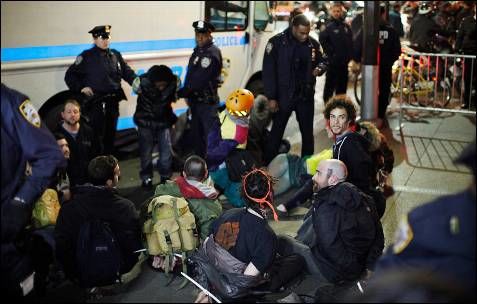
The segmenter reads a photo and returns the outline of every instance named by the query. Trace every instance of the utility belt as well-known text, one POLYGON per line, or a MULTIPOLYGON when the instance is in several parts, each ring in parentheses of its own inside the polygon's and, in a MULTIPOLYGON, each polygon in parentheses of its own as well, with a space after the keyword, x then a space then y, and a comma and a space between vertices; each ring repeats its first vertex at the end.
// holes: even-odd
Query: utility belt
POLYGON ((212 104, 218 104, 219 102, 219 98, 218 94, 210 92, 211 91, 202 91, 198 92, 192 92, 189 96, 189 100, 195 103, 212 104))

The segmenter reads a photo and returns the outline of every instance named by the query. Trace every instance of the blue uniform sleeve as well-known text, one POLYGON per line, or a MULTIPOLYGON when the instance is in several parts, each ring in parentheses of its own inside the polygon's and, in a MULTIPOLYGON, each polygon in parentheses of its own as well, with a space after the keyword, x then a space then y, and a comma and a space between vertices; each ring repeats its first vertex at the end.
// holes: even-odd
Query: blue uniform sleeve
POLYGON ((125 62, 121 54, 117 51, 115 51, 115 55, 116 54, 121 67, 121 77, 127 82, 128 82, 131 86, 134 80, 137 76, 133 69, 125 62))
POLYGON ((50 183, 52 178, 59 168, 64 168, 66 165, 66 161, 57 144, 52 134, 43 124, 36 126, 26 119, 20 108, 26 103, 30 102, 26 100, 17 105, 14 105, 11 122, 10 129, 12 136, 17 139, 23 153, 23 158, 29 162, 32 167, 32 172, 31 176, 26 177, 25 182, 19 187, 17 192, 14 196, 24 200, 26 203, 33 204, 35 200, 46 188, 50 183))
POLYGON ((263 62, 263 73, 264 77, 262 77, 264 85, 265 95, 268 99, 277 99, 278 95, 277 88, 277 80, 278 82, 277 73, 277 63, 278 59, 277 50, 277 43, 274 43, 272 39, 270 39, 266 47, 263 62))
POLYGON ((84 52, 77 57, 75 61, 67 70, 65 74, 65 78, 64 79, 66 84, 70 90, 76 92, 80 92, 84 85, 83 80, 86 74, 86 67, 85 60, 87 60, 87 57, 84 52))
POLYGON ((328 26, 324 31, 320 32, 319 37, 320 44, 322 45, 324 53, 326 54, 329 59, 333 54, 333 49, 329 40, 329 36, 328 31, 330 30, 328 26))

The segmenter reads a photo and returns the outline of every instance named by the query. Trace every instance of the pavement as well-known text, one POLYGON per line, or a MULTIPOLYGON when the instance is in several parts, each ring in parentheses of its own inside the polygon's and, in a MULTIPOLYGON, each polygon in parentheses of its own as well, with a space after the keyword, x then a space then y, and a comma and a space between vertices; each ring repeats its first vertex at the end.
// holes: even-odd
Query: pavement
MULTIPOLYGON (((449 113, 421 112, 418 120, 415 115, 403 115, 400 128, 399 107, 397 100, 393 100, 388 110, 389 128, 382 130, 395 156, 395 163, 391 178, 395 193, 387 201, 386 211, 381 220, 383 225, 386 247, 391 243, 400 218, 414 208, 442 195, 459 192, 470 185, 472 176, 468 169, 454 164, 453 161, 468 143, 476 137, 475 114, 469 115, 449 113)), ((174 280, 169 286, 165 286, 169 280, 163 273, 156 272, 146 265, 143 265, 142 273, 119 294, 93 298, 89 297, 81 290, 67 281, 50 291, 46 298, 38 300, 46 302, 131 302, 185 303, 193 301, 199 290, 189 283, 183 290, 177 290, 181 282, 181 278, 174 280)), ((140 168, 138 157, 131 157, 119 161, 122 175, 119 186, 120 192, 138 206, 154 192, 141 189, 138 173, 140 168)), ((321 96, 324 79, 320 78, 317 85, 315 102, 315 153, 331 146, 332 142, 327 137, 324 129, 323 104, 321 96)), ((270 225, 277 234, 295 235, 302 221, 303 214, 308 210, 302 206, 292 211, 292 216, 287 220, 282 220, 278 222, 270 221, 270 225)), ((296 120, 293 115, 283 136, 291 142, 291 153, 299 154, 301 141, 296 120)), ((312 294, 313 284, 305 280, 292 289, 299 294, 312 294)), ((288 296, 289 290, 260 300, 273 303, 277 298, 288 296)), ((277 205, 291 195, 297 189, 293 189, 275 199, 277 205)), ((156 171, 154 178, 155 185, 160 179, 156 171)), ((348 88, 349 96, 353 96, 351 88, 348 88)))

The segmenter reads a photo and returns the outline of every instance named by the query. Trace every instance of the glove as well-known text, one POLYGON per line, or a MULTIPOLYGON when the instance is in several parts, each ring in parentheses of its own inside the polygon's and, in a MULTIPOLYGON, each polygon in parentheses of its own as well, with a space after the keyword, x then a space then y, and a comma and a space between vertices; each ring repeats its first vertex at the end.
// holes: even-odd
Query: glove
POLYGON ((1 216, 2 242, 6 241, 7 242, 15 240, 23 229, 29 223, 31 216, 31 207, 26 203, 22 202, 18 200, 13 199, 3 204, 1 212, 1 216))

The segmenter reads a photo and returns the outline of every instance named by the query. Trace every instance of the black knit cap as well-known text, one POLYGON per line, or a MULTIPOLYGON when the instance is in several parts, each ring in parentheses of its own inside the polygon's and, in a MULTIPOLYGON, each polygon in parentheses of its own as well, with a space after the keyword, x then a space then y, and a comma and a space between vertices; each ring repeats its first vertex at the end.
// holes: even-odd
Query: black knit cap
POLYGON ((173 74, 171 69, 168 67, 164 65, 154 65, 148 70, 147 75, 148 78, 152 83, 161 81, 170 82, 174 80, 174 74, 173 74))

